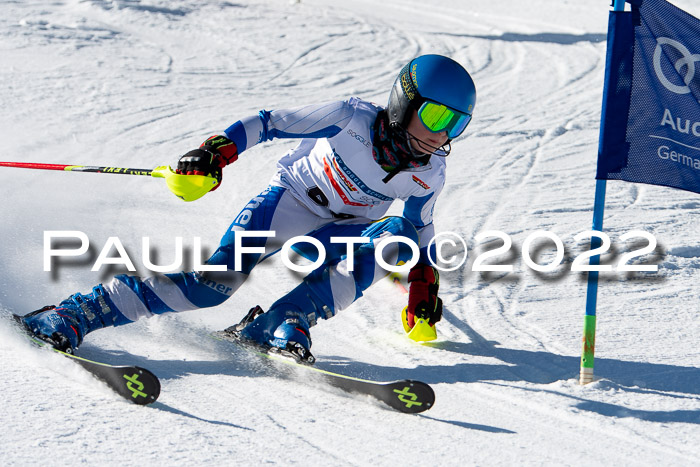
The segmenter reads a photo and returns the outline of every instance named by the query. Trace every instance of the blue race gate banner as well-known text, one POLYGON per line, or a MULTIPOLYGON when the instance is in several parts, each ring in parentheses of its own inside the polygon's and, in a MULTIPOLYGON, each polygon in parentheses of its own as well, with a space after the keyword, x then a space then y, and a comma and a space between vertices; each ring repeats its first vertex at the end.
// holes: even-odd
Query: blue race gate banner
POLYGON ((608 35, 608 67, 604 88, 602 122, 596 179, 620 180, 672 187, 700 193, 700 20, 663 0, 627 0, 632 6, 632 12, 611 12, 608 35))

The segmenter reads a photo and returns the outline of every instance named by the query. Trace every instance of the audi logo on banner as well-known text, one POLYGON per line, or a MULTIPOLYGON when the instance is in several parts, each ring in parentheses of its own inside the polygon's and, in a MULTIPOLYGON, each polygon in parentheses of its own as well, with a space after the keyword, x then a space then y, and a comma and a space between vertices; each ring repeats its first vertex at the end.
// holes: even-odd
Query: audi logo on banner
POLYGON ((657 45, 654 52, 653 61, 654 70, 658 79, 663 86, 670 91, 676 94, 687 94, 691 92, 689 86, 690 82, 694 79, 696 71, 695 63, 700 61, 700 54, 693 54, 681 43, 673 39, 666 37, 657 38, 657 45), (679 75, 683 76, 684 86, 682 86, 672 83, 665 75, 661 67, 662 45, 666 45, 674 48, 682 55, 673 65, 679 75))

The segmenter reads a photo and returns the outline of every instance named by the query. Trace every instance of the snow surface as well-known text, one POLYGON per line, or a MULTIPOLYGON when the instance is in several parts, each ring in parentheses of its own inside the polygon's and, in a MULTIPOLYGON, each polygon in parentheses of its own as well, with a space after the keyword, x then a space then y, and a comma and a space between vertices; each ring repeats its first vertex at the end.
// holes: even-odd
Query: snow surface
MULTIPOLYGON (((700 465, 700 236, 700 196, 679 190, 609 181, 604 225, 613 242, 612 264, 634 244, 618 240, 623 233, 642 228, 658 239, 657 251, 638 260, 659 266, 659 273, 604 274, 599 293, 595 383, 583 387, 577 383, 585 299, 585 274, 570 272, 571 259, 588 248, 573 236, 590 229, 609 0, 443 0, 248 1, 140 0, 7 0, 0 18, 0 84, 2 160, 147 168, 169 163, 237 120, 256 111, 358 96, 384 104, 397 70, 412 57, 426 53, 447 54, 464 64, 476 81, 479 94, 475 118, 449 157, 449 179, 435 212, 437 230, 457 232, 471 250, 466 266, 442 276, 441 294, 446 307, 436 343, 420 346, 403 337, 398 315, 405 298, 386 280, 346 311, 312 329, 318 367, 374 379, 415 378, 431 383, 437 395, 435 407, 421 415, 403 415, 370 400, 264 374, 207 335, 238 320, 255 303, 266 307, 299 280, 276 260, 260 267, 238 295, 216 309, 168 315, 90 334, 79 352, 85 357, 147 366, 162 379, 160 401, 149 407, 132 406, 63 357, 31 347, 4 322, 0 327, 0 357, 3 362, 0 459, 1 465, 224 465, 268 463, 314 465, 700 465), (524 239, 538 229, 555 232, 566 245, 566 261, 552 273, 535 273, 520 259, 524 239), (495 261, 515 265, 512 274, 472 272, 475 255, 500 244, 474 241, 486 229, 510 234, 514 247, 495 261)), ((175 237, 182 236, 189 253, 197 236, 210 253, 238 210, 267 184, 279 156, 295 142, 277 141, 253 148, 226 170, 223 187, 188 205, 172 196, 160 179, 0 168, 2 202, 0 297, 1 314, 28 312, 109 279, 123 267, 89 270, 108 237, 118 236, 142 275, 147 273, 141 260, 141 238, 149 236, 161 264, 172 261, 175 237), (62 260, 53 272, 43 272, 43 233, 48 230, 83 230, 91 240, 90 256, 62 260)), ((537 247, 542 264, 554 258, 551 243, 537 247)), ((700 1, 680 0, 675 4, 698 16, 700 1)))

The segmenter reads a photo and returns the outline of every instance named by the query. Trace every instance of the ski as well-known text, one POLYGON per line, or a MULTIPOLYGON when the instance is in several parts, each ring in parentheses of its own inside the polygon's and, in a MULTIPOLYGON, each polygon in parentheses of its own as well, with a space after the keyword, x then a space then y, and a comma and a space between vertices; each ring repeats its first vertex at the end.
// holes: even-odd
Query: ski
POLYGON ((50 344, 28 333, 17 314, 12 316, 23 334, 34 344, 39 347, 47 347, 56 353, 60 354, 76 363, 86 370, 99 380, 103 382, 111 389, 125 399, 139 405, 146 405, 156 401, 160 393, 160 380, 151 372, 141 367, 128 365, 112 365, 87 359, 56 349, 50 344))
POLYGON ((279 353, 267 351, 263 347, 252 346, 242 342, 233 334, 225 331, 220 331, 213 334, 214 339, 233 343, 238 347, 252 354, 274 362, 283 364, 298 371, 311 373, 318 375, 320 379, 331 386, 350 393, 369 395, 398 411, 405 413, 419 413, 428 410, 434 405, 435 395, 433 389, 427 384, 420 381, 403 379, 394 381, 382 382, 357 378, 346 375, 325 370, 307 364, 303 364, 279 353))

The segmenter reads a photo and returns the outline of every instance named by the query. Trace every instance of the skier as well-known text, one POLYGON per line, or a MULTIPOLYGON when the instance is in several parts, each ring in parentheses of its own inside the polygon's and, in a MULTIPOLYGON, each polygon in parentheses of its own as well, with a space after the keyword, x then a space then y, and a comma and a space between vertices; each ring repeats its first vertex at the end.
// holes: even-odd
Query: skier
MULTIPOLYGON (((438 296, 439 276, 428 260, 428 243, 435 233, 432 221, 433 206, 445 182, 446 157, 450 151, 450 141, 462 133, 470 121, 476 98, 475 86, 468 72, 454 60, 440 55, 424 55, 411 60, 400 72, 392 88, 386 109, 358 98, 291 109, 267 111, 240 120, 179 159, 176 172, 187 175, 211 175, 221 184, 223 168, 237 160, 239 154, 259 143, 277 138, 301 138, 301 142, 278 161, 278 169, 267 188, 241 209, 207 265, 226 265, 225 271, 195 271, 144 278, 121 275, 85 294, 76 293, 56 306, 48 306, 24 316, 21 320, 34 335, 69 353, 79 346, 86 334, 102 327, 124 325, 145 316, 220 305, 237 291, 257 264, 276 252, 286 240, 303 234, 314 238, 325 246, 326 258, 322 265, 306 276, 298 286, 272 304, 267 312, 255 306, 236 328, 241 338, 267 348, 275 347, 295 355, 298 359, 312 362, 310 329, 318 320, 330 318, 362 296, 364 290, 388 274, 375 263, 375 246, 389 236, 405 236, 420 246, 420 260, 408 273, 409 293, 406 321, 410 329, 419 317, 433 324, 441 319, 442 304, 438 296), (260 252, 242 254, 236 271, 235 236, 242 231, 274 231, 276 236, 239 238, 239 245, 258 248, 260 252), (405 202, 402 216, 382 217, 396 198, 405 202), (349 244, 330 242, 331 237, 366 237, 369 242, 349 244), (349 268, 348 248, 352 248, 353 269, 349 268)), ((383 257, 395 265, 407 263, 413 255, 407 243, 391 242, 384 248, 383 257)), ((313 261, 316 253, 300 245, 294 249, 313 261)))

